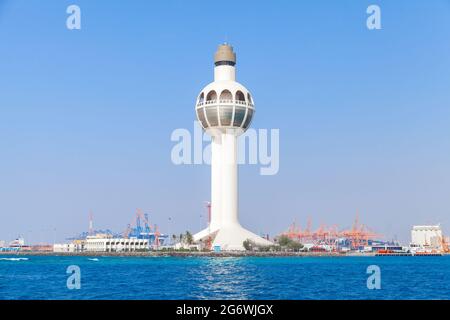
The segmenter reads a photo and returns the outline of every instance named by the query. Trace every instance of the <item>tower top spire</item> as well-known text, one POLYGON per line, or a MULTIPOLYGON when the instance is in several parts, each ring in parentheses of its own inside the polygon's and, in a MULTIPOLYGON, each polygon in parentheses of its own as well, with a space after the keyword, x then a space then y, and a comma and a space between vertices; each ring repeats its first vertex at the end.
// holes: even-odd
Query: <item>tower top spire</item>
POLYGON ((219 45, 217 50, 214 56, 214 61, 216 66, 223 65, 229 65, 234 66, 236 63, 236 55, 234 51, 232 46, 225 42, 225 43, 219 45))

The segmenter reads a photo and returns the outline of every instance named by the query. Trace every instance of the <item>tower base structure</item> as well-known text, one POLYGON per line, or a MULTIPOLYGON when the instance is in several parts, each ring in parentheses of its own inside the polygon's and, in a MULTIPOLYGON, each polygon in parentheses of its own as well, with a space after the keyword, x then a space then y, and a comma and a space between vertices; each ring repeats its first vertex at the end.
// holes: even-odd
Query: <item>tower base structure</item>
POLYGON ((245 250, 244 245, 243 246, 244 241, 249 240, 255 244, 261 246, 269 246, 273 243, 255 234, 239 225, 233 225, 231 226, 223 227, 219 229, 213 230, 207 228, 194 235, 193 238, 195 242, 207 243, 211 243, 211 249, 218 248, 222 251, 241 251, 245 250))

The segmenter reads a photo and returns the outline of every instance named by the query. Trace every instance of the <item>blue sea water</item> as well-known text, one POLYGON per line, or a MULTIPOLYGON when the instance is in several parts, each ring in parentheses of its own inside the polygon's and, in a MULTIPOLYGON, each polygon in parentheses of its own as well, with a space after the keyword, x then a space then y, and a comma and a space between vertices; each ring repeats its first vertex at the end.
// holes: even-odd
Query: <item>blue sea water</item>
POLYGON ((105 257, 99 256, 95 258, 84 257, 30 256, 20 260, 18 256, 0 256, 0 299, 450 299, 450 256, 438 257, 266 257, 225 258, 195 257, 186 258, 166 257, 105 257), (381 290, 371 290, 367 289, 367 268, 371 265, 378 265, 381 271, 381 290), (70 265, 79 265, 81 272, 81 288, 77 290, 68 290, 66 283, 69 276, 66 271, 70 265))

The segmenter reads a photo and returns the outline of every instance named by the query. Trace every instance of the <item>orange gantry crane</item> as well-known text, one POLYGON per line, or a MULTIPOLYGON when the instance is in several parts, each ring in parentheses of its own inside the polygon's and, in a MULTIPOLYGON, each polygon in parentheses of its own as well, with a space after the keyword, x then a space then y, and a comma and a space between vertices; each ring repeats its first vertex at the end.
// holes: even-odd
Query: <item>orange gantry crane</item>
POLYGON ((157 225, 154 226, 155 232, 155 238, 154 243, 157 249, 158 247, 159 249, 160 243, 160 239, 159 239, 161 234, 160 233, 157 225))
POLYGON ((450 253, 450 250, 448 240, 443 236, 440 237, 440 238, 442 249, 443 252, 446 253, 450 253))
POLYGON ((375 239, 381 237, 379 235, 371 231, 363 224, 359 224, 359 215, 357 214, 353 225, 350 230, 346 230, 340 233, 341 237, 346 238, 350 241, 351 247, 353 249, 357 249, 368 245, 370 239, 375 239))
MULTIPOLYGON (((211 206, 212 208, 211 202, 207 201, 205 201, 206 209, 207 209, 208 225, 208 229, 210 229, 211 219, 211 206)), ((206 242, 206 247, 209 251, 211 249, 212 245, 212 239, 211 235, 210 235, 209 235, 206 242)), ((210 234, 210 230, 207 232, 210 234)))
POLYGON ((358 215, 357 215, 351 229, 347 230, 339 231, 337 225, 333 225, 329 227, 322 223, 316 231, 312 231, 311 224, 311 219, 308 219, 307 227, 302 231, 300 227, 294 222, 285 233, 282 234, 292 239, 304 243, 311 243, 315 245, 327 245, 331 247, 335 247, 337 242, 341 237, 348 240, 352 249, 357 249, 368 245, 370 240, 382 238, 381 236, 371 230, 363 224, 360 224, 358 215))

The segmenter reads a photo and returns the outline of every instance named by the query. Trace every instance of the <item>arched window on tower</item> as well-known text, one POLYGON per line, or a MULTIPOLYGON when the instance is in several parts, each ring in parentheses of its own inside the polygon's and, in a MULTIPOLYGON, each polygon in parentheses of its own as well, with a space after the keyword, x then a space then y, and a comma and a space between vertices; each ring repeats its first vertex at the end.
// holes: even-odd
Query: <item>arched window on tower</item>
POLYGON ((207 94, 206 102, 211 102, 211 103, 216 101, 217 99, 217 93, 213 90, 211 91, 207 94))
POLYGON ((198 100, 198 104, 202 104, 204 101, 204 93, 202 92, 199 97, 198 100))
POLYGON ((247 93, 247 100, 249 104, 253 105, 253 101, 251 96, 250 93, 247 93))
POLYGON ((223 102, 232 102, 233 98, 232 93, 228 90, 223 90, 221 94, 220 95, 220 101, 223 102))
POLYGON ((235 100, 241 104, 245 104, 245 96, 242 92, 238 90, 236 93, 235 98, 235 100))

